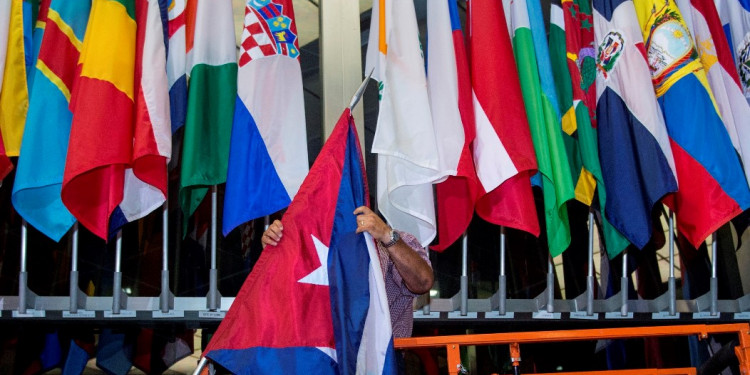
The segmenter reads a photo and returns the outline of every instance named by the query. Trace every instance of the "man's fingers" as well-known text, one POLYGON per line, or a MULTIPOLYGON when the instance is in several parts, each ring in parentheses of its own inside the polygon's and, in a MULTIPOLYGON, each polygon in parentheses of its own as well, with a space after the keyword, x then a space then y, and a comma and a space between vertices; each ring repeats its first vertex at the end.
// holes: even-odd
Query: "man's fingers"
POLYGON ((353 213, 356 215, 359 214, 368 214, 373 212, 366 206, 359 206, 361 207, 357 207, 353 213))

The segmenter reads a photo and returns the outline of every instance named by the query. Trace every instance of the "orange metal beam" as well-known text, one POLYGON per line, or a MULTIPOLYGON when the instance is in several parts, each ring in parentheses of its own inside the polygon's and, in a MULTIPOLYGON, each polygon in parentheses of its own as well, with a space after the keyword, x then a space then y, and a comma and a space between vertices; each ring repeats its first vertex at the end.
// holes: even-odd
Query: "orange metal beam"
POLYGON ((708 325, 703 324, 691 325, 659 326, 570 330, 517 332, 483 334, 398 338, 393 341, 396 349, 423 347, 440 347, 451 344, 464 345, 484 345, 518 343, 538 343, 594 340, 606 338, 614 339, 619 338, 625 339, 630 338, 698 335, 702 338, 706 338, 708 334, 721 333, 732 333, 747 332, 750 328, 747 323, 708 325))
POLYGON ((447 353, 447 359, 449 374, 452 375, 458 375, 461 366, 460 349, 459 345, 455 344, 456 345, 446 345, 447 353))
MULTIPOLYGON (((520 359, 520 343, 540 343, 610 339, 620 339, 654 337, 698 335, 702 339, 707 338, 709 334, 724 333, 736 333, 739 338, 739 345, 734 349, 739 361, 739 367, 743 375, 750 375, 750 326, 747 322, 734 324, 655 326, 594 329, 519 332, 463 335, 399 338, 394 340, 395 349, 402 349, 432 347, 445 347, 448 353, 447 360, 450 375, 457 375, 461 366, 460 353, 460 345, 486 345, 511 344, 511 357, 520 359)), ((696 374, 695 369, 674 368, 676 369, 648 369, 609 371, 583 372, 569 373, 581 375, 603 373, 621 375, 631 375, 650 374, 659 375, 696 374)))
POLYGON ((602 375, 600 374, 609 375, 696 375, 697 371, 695 368, 678 368, 662 369, 650 368, 648 369, 611 370, 595 371, 569 372, 541 373, 535 373, 532 375, 602 375))

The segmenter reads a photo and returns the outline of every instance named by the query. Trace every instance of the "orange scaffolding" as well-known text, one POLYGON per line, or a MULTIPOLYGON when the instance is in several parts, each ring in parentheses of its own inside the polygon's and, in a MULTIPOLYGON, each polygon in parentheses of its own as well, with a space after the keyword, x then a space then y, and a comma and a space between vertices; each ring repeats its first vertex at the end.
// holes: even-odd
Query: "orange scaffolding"
MULTIPOLYGON (((506 344, 510 345, 511 359, 516 367, 520 359, 520 343, 544 343, 574 341, 582 341, 604 339, 625 339, 676 336, 686 336, 697 335, 701 339, 706 339, 710 334, 729 333, 737 333, 739 345, 735 347, 741 373, 745 375, 750 375, 750 325, 745 323, 708 325, 704 324, 688 325, 660 326, 566 330, 518 332, 440 336, 400 338, 394 340, 395 349, 438 348, 445 348, 447 352, 447 362, 450 375, 458 375, 463 367, 460 358, 460 347, 476 345, 498 345, 506 344)), ((608 373, 615 374, 695 374, 694 369, 643 369, 635 370, 612 371, 608 373)), ((575 374, 586 374, 586 372, 579 372, 575 374)))

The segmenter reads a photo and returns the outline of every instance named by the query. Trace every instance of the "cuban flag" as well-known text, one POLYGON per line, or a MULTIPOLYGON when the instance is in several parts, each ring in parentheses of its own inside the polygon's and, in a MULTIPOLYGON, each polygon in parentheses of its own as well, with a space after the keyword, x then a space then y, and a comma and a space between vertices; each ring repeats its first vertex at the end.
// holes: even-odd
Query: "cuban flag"
POLYGON ((356 234, 355 208, 368 203, 362 157, 350 110, 345 110, 283 218, 284 236, 279 245, 266 247, 204 352, 207 357, 233 373, 240 374, 276 373, 281 374, 396 374, 396 366, 390 318, 382 272, 373 238, 366 234, 356 234))
POLYGON ((670 139, 679 181, 683 181, 677 193, 664 201, 677 213, 677 228, 696 249, 714 231, 750 206, 750 191, 739 158, 723 123, 707 80, 707 76, 681 14, 673 0, 636 0, 634 4, 644 38, 654 89, 665 116, 665 121, 670 139))
MULTIPOLYGON (((712 0, 678 0, 677 4, 684 16, 693 37, 704 68, 706 72, 709 84, 720 112, 722 120, 736 152, 741 157, 746 178, 750 181, 750 120, 750 105, 743 94, 741 82, 735 66, 731 49, 726 39, 719 15, 712 0)), ((750 75, 745 77, 750 80, 750 75)))
POLYGON ((308 171, 308 158, 302 80, 299 58, 299 50, 292 0, 251 0, 246 3, 244 27, 240 48, 237 93, 230 145, 228 170, 223 219, 223 232, 225 236, 234 228, 247 221, 276 212, 288 206, 298 190, 308 171))
POLYGON ((471 153, 471 144, 475 136, 469 67, 456 0, 441 0, 427 2, 427 25, 428 29, 427 60, 427 77, 428 91, 435 129, 445 134, 438 137, 440 157, 451 166, 453 174, 444 181, 436 185, 438 243, 430 247, 438 251, 443 251, 458 239, 467 228, 473 216, 475 203, 479 196, 480 189, 471 153))
POLYGON ((643 40, 638 24, 633 3, 629 0, 593 0, 595 43, 598 47, 596 88, 597 92, 596 113, 598 124, 599 153, 606 194, 606 217, 613 226, 638 248, 643 248, 652 236, 651 212, 664 195, 677 191, 676 169, 664 120, 651 84, 649 68, 645 55, 643 40))

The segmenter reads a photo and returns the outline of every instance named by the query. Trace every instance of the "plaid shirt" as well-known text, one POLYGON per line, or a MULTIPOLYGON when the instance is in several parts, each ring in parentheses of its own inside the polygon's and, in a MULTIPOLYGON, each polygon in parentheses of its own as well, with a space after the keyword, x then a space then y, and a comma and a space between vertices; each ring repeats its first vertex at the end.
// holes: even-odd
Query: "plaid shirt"
MULTIPOLYGON (((401 276, 390 258, 387 249, 377 240, 380 263, 384 273, 385 285, 390 311, 392 326, 393 338, 410 337, 412 333, 413 315, 413 298, 418 295, 411 292, 406 286, 401 276)), ((431 266, 426 248, 422 247, 418 240, 412 235, 402 231, 398 231, 403 241, 415 251, 431 266)))

